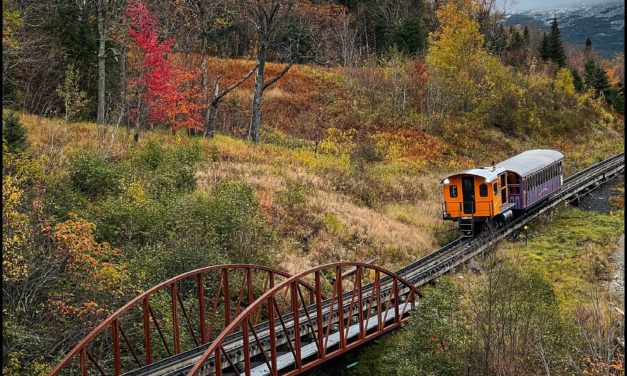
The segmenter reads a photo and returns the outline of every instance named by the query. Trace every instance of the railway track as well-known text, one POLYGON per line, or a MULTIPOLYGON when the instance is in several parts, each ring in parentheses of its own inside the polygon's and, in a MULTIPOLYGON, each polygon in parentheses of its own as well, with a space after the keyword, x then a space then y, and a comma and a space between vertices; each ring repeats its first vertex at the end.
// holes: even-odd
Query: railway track
MULTIPOLYGON (((498 242, 519 230, 526 224, 557 205, 577 198, 621 173, 624 169, 624 154, 622 153, 590 166, 565 179, 562 187, 537 205, 529 209, 525 214, 507 225, 481 234, 478 238, 466 239, 460 238, 452 242, 396 272, 400 276, 419 287, 462 264, 471 258, 490 249, 498 242)), ((124 374, 129 376, 134 375, 170 376, 186 375, 209 345, 205 345, 124 374)), ((224 343, 225 354, 234 365, 243 362, 242 340, 241 333, 233 333, 224 343)), ((312 305, 300 310, 298 320, 304 348, 313 342, 308 336, 307 328, 316 317, 316 306, 312 305)), ((251 343, 249 354, 252 359, 259 358, 269 343, 269 323, 265 322, 255 326, 255 331, 259 337, 261 346, 251 343)), ((280 327, 278 319, 274 322, 278 345, 286 343, 293 330, 294 317, 291 313, 281 316, 287 328, 287 333, 280 327)), ((321 315, 327 321, 330 315, 334 321, 339 320, 339 308, 333 308, 328 299, 322 303, 321 315)), ((363 298, 362 307, 357 307, 357 303, 353 302, 343 304, 344 314, 370 308, 371 303, 368 298, 363 298)), ((390 295, 392 285, 391 278, 381 278, 381 293, 383 297, 390 295)), ((269 374, 264 362, 257 361, 252 373, 258 375, 269 374)), ((213 372, 214 363, 210 359, 202 374, 209 374, 213 372)), ((282 367, 288 368, 295 359, 285 355, 282 367)), ((372 289, 372 284, 363 286, 363 296, 367 297, 372 289)), ((344 302, 348 302, 350 293, 344 293, 344 302)), ((406 315, 411 312, 403 311, 400 315, 406 315)))

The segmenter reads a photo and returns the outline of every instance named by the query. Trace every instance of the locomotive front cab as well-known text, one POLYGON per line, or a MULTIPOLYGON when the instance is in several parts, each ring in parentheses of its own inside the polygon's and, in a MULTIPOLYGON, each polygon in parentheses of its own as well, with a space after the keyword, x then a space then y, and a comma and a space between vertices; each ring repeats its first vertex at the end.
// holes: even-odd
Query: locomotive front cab
POLYGON ((470 236, 478 230, 484 222, 494 219, 506 220, 511 218, 511 212, 505 213, 509 208, 507 186, 507 173, 504 169, 497 167, 486 167, 486 168, 466 170, 446 177, 442 181, 444 201, 442 203, 443 219, 459 222, 463 235, 470 236))

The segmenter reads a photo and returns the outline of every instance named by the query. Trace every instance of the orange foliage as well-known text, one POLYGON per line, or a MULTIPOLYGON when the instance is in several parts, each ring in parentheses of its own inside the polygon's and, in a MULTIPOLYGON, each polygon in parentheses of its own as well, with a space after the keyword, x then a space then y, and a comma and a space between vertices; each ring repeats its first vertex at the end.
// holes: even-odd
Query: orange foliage
POLYGON ((100 315, 107 312, 101 305, 107 306, 112 297, 118 297, 123 295, 123 285, 126 281, 127 275, 125 266, 110 261, 120 254, 120 250, 113 248, 107 243, 98 243, 92 235, 96 225, 72 215, 70 219, 62 223, 57 224, 54 228, 44 227, 43 232, 49 236, 53 245, 53 255, 55 263, 61 270, 62 276, 59 289, 55 289, 55 292, 48 301, 50 311, 55 314, 84 316, 90 314, 100 315), (95 301, 100 300, 100 304, 95 301))
POLYGON ((387 149, 387 153, 393 160, 410 163, 417 160, 434 160, 440 157, 445 144, 439 139, 419 129, 396 129, 376 133, 373 137, 377 142, 377 146, 387 149))

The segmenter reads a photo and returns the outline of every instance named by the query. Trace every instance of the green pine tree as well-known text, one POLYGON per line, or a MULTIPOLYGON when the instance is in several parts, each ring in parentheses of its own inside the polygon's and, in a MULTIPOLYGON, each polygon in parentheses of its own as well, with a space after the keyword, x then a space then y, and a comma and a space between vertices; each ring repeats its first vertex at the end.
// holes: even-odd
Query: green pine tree
POLYGON ((566 56, 558 24, 556 16, 554 18, 551 27, 551 31, 548 38, 548 58, 556 63, 560 67, 564 67, 566 64, 566 56))
POLYGON ((15 114, 11 112, 3 119, 3 141, 7 144, 8 151, 13 152, 23 151, 26 147, 26 143, 27 139, 26 134, 26 129, 21 123, 19 118, 15 114))
POLYGON ((592 60, 588 60, 585 65, 584 70, 584 81, 586 86, 589 87, 594 88, 595 86, 595 81, 596 63, 592 60))
POLYGON ((579 73, 575 69, 571 69, 571 72, 573 76, 573 83, 576 91, 578 92, 582 92, 584 88, 584 83, 579 73))
POLYGON ((546 33, 543 33, 543 38, 538 49, 540 56, 543 60, 547 60, 549 57, 549 41, 546 33))

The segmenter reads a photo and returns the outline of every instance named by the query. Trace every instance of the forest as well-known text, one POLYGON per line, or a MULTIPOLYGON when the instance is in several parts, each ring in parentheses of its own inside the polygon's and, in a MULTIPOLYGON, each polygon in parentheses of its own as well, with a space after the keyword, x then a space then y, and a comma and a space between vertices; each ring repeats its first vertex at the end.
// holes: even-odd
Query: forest
MULTIPOLYGON (((549 148, 563 152, 566 176, 624 149, 624 54, 601 59, 590 37, 579 45, 564 45, 556 17, 547 33, 526 25, 506 26, 494 0, 217 0, 49 0, 3 0, 3 165, 2 169, 3 277, 3 375, 44 375, 93 327, 139 293, 171 277, 203 266, 234 263, 268 264, 294 274, 322 264, 339 261, 370 261, 394 271, 457 237, 456 228, 441 219, 439 179, 452 171, 486 165, 528 149, 549 148)), ((614 340, 623 337, 623 318, 616 315, 617 296, 608 288, 614 268, 611 260, 624 224, 624 187, 615 190, 610 213, 592 213, 565 207, 534 226, 529 245, 504 241, 491 256, 425 290, 424 315, 412 317, 407 327, 362 351, 359 366, 344 373, 351 375, 381 374, 588 375, 624 375, 624 354, 614 340)))

